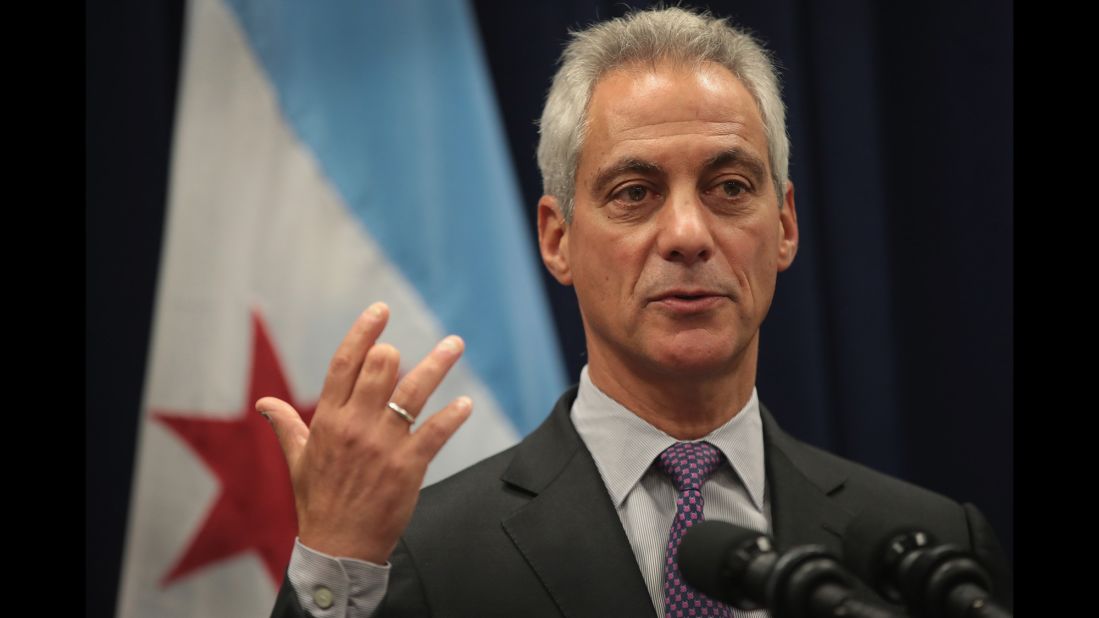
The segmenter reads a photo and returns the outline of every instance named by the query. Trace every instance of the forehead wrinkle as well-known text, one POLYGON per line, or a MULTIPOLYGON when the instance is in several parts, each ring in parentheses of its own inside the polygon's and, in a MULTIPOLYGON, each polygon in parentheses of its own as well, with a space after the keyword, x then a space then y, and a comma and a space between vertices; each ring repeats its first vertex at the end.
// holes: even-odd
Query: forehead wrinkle
MULTIPOLYGON (((710 120, 693 119, 689 120, 676 120, 629 127, 613 126, 614 122, 608 122, 608 135, 621 141, 651 139, 668 136, 685 135, 725 136, 730 135, 741 136, 748 132, 748 124, 740 120, 710 120), (702 125, 693 129, 682 125, 702 125), (634 136, 638 133, 644 133, 640 136, 634 136)), ((619 125, 626 124, 623 118, 619 125)))

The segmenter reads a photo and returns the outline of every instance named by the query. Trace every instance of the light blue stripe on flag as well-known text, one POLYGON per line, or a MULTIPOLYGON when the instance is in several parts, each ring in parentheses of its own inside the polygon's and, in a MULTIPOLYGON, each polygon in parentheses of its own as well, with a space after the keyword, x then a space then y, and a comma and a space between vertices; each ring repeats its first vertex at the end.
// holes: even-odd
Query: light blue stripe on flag
POLYGON ((491 390, 521 435, 529 432, 543 419, 566 383, 562 362, 525 224, 519 210, 521 201, 472 17, 465 1, 416 0, 396 2, 329 1, 315 2, 228 0, 276 91, 282 110, 295 133, 310 149, 350 209, 420 294, 447 330, 461 334, 467 342, 467 362, 491 390))

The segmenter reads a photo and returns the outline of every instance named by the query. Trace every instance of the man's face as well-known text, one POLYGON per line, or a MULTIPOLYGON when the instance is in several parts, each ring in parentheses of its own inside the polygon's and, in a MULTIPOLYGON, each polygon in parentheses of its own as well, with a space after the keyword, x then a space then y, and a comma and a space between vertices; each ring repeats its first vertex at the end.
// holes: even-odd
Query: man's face
POLYGON ((544 197, 540 205, 539 227, 544 260, 559 282, 575 286, 585 327, 590 363, 623 368, 639 376, 716 376, 736 370, 747 360, 754 371, 759 328, 772 300, 777 274, 793 263, 798 233, 791 184, 781 198, 775 194, 762 118, 750 93, 727 69, 711 62, 689 67, 665 63, 627 66, 608 73, 596 83, 588 110, 589 130, 579 159, 573 221, 566 226, 556 215, 554 198, 544 197))

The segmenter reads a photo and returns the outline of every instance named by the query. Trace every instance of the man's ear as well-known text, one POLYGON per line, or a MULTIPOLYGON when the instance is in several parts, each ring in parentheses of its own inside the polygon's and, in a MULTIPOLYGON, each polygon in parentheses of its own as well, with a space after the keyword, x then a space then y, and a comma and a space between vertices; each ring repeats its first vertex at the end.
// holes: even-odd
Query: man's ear
POLYGON ((572 285, 572 279, 568 256, 568 226, 564 220, 560 205, 555 197, 544 194, 538 202, 538 233, 541 256, 546 267, 558 282, 564 285, 572 285))
POLYGON ((778 272, 786 271, 792 264, 797 252, 799 237, 794 195, 794 186, 792 181, 787 181, 787 185, 779 215, 779 231, 778 272))

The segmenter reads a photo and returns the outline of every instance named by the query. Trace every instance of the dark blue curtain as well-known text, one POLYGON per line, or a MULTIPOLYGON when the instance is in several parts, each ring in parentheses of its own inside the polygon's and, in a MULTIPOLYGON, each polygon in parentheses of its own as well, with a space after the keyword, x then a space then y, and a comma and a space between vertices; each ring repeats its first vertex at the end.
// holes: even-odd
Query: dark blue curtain
MULTIPOLYGON (((782 65, 802 245, 793 269, 782 275, 772 310, 763 328, 758 386, 761 397, 788 431, 814 444, 982 508, 1013 557, 1013 341, 1012 226, 1013 97, 1011 4, 993 2, 878 3, 755 0, 711 2, 705 7, 748 27, 765 41, 782 65)), ((134 442, 160 245, 183 16, 182 2, 86 4, 87 347, 86 606, 90 615, 113 616, 132 470, 134 442)), ((537 119, 567 31, 628 10, 624 2, 493 2, 473 1, 531 223, 541 186, 534 155, 537 119)), ((574 295, 545 276, 571 377, 585 363, 583 336, 574 295)))

